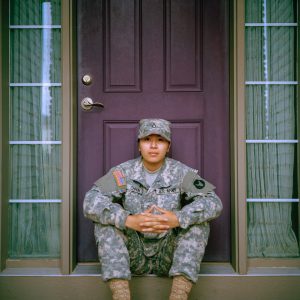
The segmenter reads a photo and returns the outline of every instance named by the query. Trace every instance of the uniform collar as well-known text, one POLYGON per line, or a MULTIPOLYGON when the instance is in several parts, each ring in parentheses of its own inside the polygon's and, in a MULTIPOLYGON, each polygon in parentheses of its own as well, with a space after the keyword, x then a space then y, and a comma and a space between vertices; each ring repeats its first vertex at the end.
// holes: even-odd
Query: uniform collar
MULTIPOLYGON (((171 180, 169 170, 170 172, 170 162, 168 158, 166 158, 157 177, 152 186, 152 188, 156 188, 167 187, 171 186, 171 180)), ((132 179, 137 182, 148 188, 150 188, 149 187, 145 180, 144 167, 143 168, 142 158, 140 157, 141 158, 137 159, 135 164, 133 168, 133 172, 132 179)))

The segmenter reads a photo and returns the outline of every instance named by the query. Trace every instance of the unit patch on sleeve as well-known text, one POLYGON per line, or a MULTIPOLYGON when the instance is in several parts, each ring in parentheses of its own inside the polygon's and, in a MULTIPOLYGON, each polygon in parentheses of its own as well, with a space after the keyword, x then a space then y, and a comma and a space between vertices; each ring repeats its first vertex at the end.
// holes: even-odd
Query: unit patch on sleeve
POLYGON ((126 185, 126 179, 123 173, 119 170, 116 170, 112 172, 112 173, 114 177, 118 187, 120 188, 124 188, 126 185))
POLYGON ((190 171, 184 176, 182 184, 182 188, 183 192, 188 193, 186 194, 192 193, 199 194, 197 193, 205 194, 213 190, 215 187, 207 181, 199 176, 198 174, 192 171, 190 171))
POLYGON ((196 181, 195 179, 193 183, 194 185, 197 189, 203 189, 205 186, 205 181, 201 179, 196 179, 196 181))

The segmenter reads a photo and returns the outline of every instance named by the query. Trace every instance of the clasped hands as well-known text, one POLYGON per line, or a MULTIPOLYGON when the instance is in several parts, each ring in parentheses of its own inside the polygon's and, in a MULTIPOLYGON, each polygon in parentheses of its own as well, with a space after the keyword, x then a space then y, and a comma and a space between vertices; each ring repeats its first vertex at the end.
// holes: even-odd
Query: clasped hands
POLYGON ((179 226, 179 222, 177 217, 174 212, 163 209, 153 204, 150 208, 139 214, 133 215, 129 215, 126 220, 125 226, 139 232, 147 233, 162 233, 168 231, 168 230, 179 226), (158 214, 154 214, 155 211, 160 213, 158 214))

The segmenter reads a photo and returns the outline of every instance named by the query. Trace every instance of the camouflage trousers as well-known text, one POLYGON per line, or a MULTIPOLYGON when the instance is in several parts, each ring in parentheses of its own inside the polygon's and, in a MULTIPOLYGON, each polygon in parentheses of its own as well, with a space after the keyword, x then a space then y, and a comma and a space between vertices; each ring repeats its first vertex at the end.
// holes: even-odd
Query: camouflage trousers
POLYGON ((95 224, 95 234, 103 280, 108 280, 114 278, 130 279, 132 274, 136 275, 153 274, 160 276, 173 276, 181 274, 185 276, 193 282, 197 281, 200 265, 203 257, 209 234, 209 224, 206 222, 201 224, 191 226, 186 229, 176 228, 170 231, 163 237, 159 239, 154 239, 144 238, 142 234, 129 229, 122 231, 111 225, 107 225, 95 224))

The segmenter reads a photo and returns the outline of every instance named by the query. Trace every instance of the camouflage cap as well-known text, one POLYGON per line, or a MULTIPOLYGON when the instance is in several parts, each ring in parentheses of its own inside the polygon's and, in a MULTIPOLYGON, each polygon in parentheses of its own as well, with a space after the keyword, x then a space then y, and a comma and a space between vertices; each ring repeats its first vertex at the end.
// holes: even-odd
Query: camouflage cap
POLYGON ((170 122, 166 120, 162 119, 141 119, 139 123, 139 128, 138 139, 139 139, 143 138, 152 134, 156 134, 161 136, 163 137, 170 142, 171 140, 171 135, 170 122))

